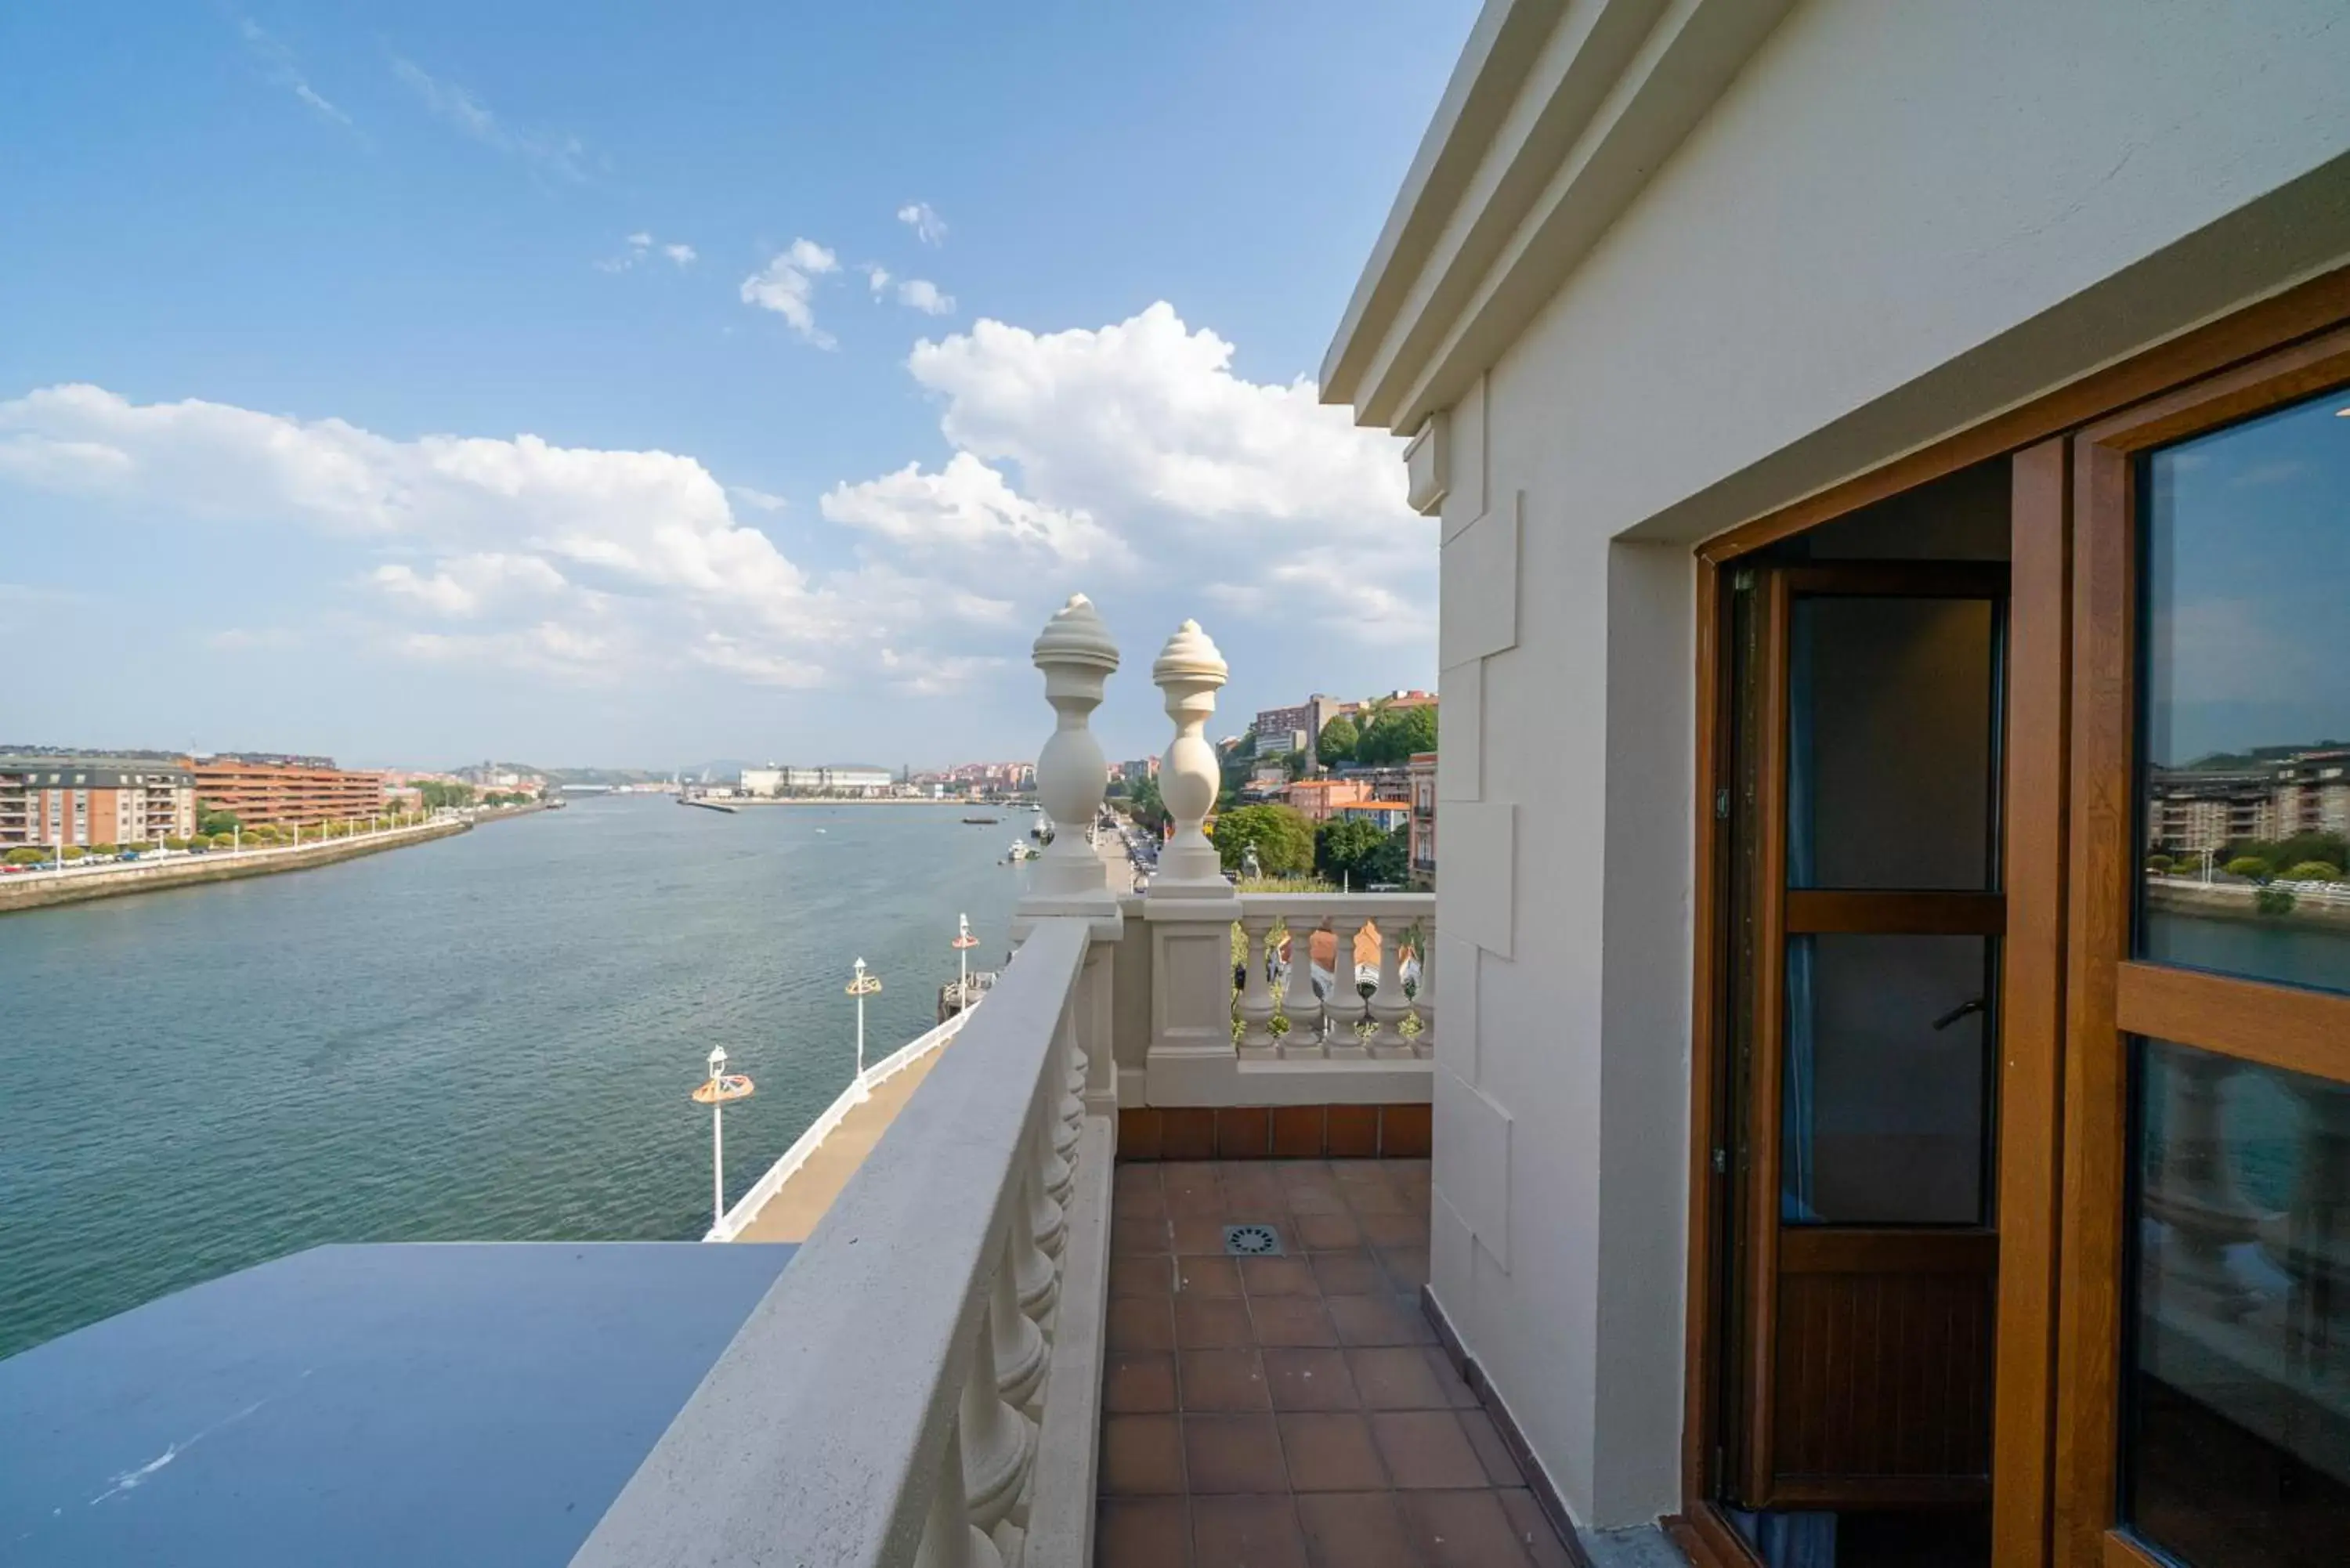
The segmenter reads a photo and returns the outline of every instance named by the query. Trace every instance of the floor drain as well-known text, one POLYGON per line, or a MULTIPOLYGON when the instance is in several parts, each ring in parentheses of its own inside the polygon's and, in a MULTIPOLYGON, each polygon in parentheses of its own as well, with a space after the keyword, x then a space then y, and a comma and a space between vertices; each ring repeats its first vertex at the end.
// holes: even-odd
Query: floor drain
POLYGON ((1224 1227, 1224 1242, 1226 1254, 1235 1256, 1258 1256, 1281 1255, 1283 1249, 1277 1233, 1271 1226, 1261 1224, 1243 1224, 1224 1227))

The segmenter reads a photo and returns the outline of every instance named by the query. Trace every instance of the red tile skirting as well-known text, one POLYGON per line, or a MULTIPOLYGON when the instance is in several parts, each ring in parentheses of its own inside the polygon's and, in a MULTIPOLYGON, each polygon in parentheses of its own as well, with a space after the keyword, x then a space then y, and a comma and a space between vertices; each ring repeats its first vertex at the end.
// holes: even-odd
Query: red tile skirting
POLYGON ((1384 1105, 1195 1107, 1120 1107, 1117 1158, 1121 1162, 1218 1159, 1429 1158, 1431 1151, 1431 1114, 1427 1103, 1384 1105))
POLYGON ((1169 1160, 1203 1160, 1215 1158, 1217 1111, 1209 1107, 1170 1107, 1159 1108, 1162 1128, 1160 1158, 1169 1160))

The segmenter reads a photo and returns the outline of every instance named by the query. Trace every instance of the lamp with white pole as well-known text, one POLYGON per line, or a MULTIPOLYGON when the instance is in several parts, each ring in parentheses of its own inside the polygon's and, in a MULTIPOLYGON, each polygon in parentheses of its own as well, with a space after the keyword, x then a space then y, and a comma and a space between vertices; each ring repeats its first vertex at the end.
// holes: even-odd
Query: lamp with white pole
POLYGON ((970 1006, 968 951, 978 945, 978 939, 970 931, 967 914, 959 914, 959 933, 951 945, 958 951, 959 973, 956 1011, 959 1014, 970 1006))
POLYGON ((723 1225, 725 1214, 723 1145, 723 1106, 726 1102, 750 1097, 755 1089, 748 1075, 726 1074, 727 1056, 723 1047, 713 1047, 708 1057, 709 1078, 692 1092, 691 1100, 712 1106, 713 1165, 713 1230, 723 1225))
POLYGON ((870 1096, 863 1081, 865 1064, 865 998, 882 991, 882 982, 879 977, 868 972, 864 961, 859 956, 855 961, 853 977, 845 992, 856 1000, 857 1020, 856 1047, 857 1051, 855 1088, 859 1101, 870 1096))

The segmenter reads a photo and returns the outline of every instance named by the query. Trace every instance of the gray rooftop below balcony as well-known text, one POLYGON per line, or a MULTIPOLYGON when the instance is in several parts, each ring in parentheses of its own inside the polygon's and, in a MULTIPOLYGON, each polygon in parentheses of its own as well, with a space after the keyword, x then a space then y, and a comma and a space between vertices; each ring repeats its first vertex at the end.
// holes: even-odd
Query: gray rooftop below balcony
POLYGON ((796 1250, 794 1246, 674 1243, 430 1243, 320 1247, 197 1286, 0 1361, 0 1565, 259 1563, 561 1565, 569 1559, 796 1250))

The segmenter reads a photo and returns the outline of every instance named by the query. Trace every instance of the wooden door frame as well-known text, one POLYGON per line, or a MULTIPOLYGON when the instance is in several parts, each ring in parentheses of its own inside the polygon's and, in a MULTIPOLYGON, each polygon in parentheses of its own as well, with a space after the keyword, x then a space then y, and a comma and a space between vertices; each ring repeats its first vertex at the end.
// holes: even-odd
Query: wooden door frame
POLYGON ((1729 753, 1725 573, 1754 551, 1977 463, 2004 456, 2012 463, 2006 850, 2009 940, 2004 955, 1999 1215, 2002 1238, 1994 1415, 1992 1560, 2002 1564, 2050 1562, 2055 1542, 2059 1351, 2067 1172, 2077 1157, 2069 1146, 2068 996, 2075 914, 2068 906, 2074 676, 2072 431, 2350 321, 2350 267, 2282 291, 1866 472, 1735 527, 1698 545, 1695 595, 1694 870, 1689 1190, 1680 1512, 1666 1520, 1674 1540, 1700 1564, 1760 1563, 1713 1503, 1721 1434, 1714 1407, 1723 1343, 1718 1265, 1729 1215, 1711 1166, 1723 1062, 1727 837, 1713 808, 1729 753), (2038 1139, 2006 1136, 2024 1124, 2043 1129, 2038 1139))
POLYGON ((2054 1410, 2054 1559, 2066 1568, 2158 1563, 2117 1526, 2120 1347, 2125 1312, 2129 1036, 2154 1033, 2287 1071, 2348 1076, 2339 1042, 2350 1029, 2350 999, 2133 961, 2132 916, 2139 863, 2137 768, 2138 634, 2137 459, 2147 451, 2350 384, 2350 327, 2339 327, 2176 390, 2084 429, 2071 440, 2075 534, 2068 1005, 2058 1379, 2054 1410))

